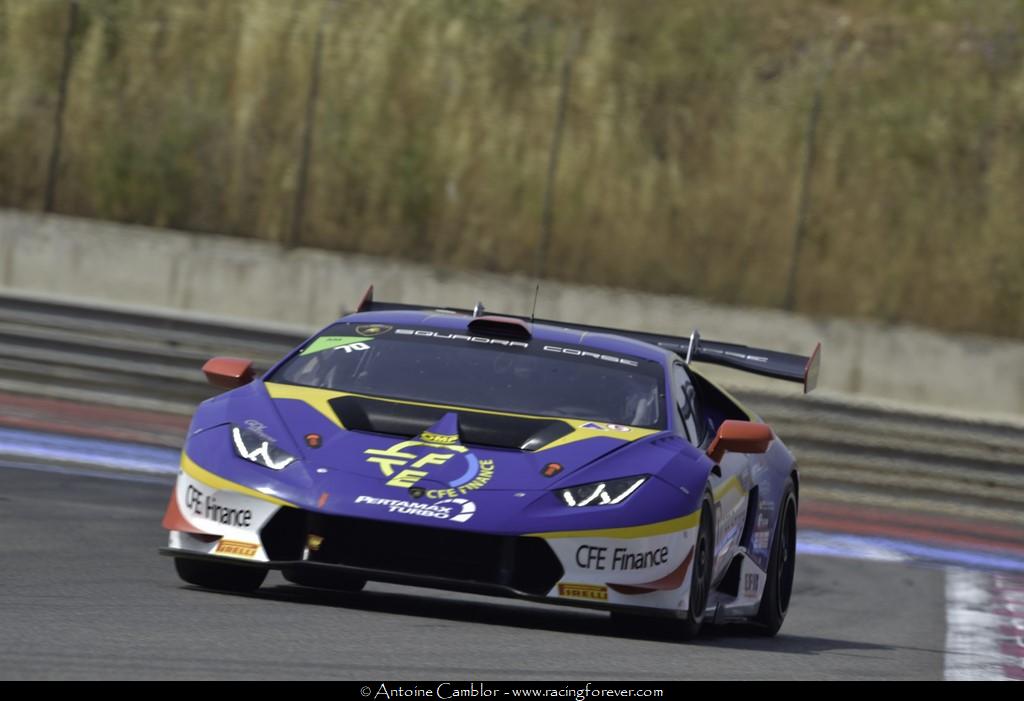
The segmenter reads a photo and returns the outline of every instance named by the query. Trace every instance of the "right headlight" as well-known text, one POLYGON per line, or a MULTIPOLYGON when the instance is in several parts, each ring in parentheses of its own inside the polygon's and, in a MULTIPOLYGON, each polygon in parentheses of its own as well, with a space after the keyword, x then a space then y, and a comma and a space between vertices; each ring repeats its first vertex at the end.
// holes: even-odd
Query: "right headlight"
POLYGON ((559 494, 568 507, 575 507, 609 505, 621 503, 632 494, 648 479, 647 475, 636 476, 586 484, 559 490, 559 494))
POLYGON ((234 448, 237 455, 244 459, 264 467, 274 470, 280 470, 286 467, 294 461, 295 457, 275 445, 257 433, 234 425, 231 431, 234 448))

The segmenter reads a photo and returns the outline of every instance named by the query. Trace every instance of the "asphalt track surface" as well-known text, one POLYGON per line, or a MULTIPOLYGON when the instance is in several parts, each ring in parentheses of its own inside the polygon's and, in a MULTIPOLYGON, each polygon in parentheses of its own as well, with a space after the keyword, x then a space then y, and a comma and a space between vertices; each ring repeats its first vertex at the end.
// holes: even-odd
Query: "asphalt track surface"
POLYGON ((616 633, 604 613, 374 583, 362 593, 345 594, 292 587, 273 572, 257 595, 220 594, 185 585, 175 576, 172 561, 156 553, 166 540, 160 521, 169 494, 170 480, 143 482, 0 467, 0 679, 125 678, 346 679, 360 681, 415 679, 552 679, 568 681, 711 679, 942 679, 944 655, 944 572, 938 569, 910 565, 800 556, 791 612, 779 636, 768 640, 732 627, 711 630, 689 644, 674 640, 662 631, 626 636, 616 633))

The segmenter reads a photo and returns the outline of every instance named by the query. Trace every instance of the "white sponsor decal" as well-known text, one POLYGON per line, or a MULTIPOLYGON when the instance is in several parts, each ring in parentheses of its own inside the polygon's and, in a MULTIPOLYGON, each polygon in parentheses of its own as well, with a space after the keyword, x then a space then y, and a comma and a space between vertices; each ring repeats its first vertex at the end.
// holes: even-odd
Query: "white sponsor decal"
POLYGON ((752 362, 762 363, 767 363, 769 358, 762 356, 758 356, 732 351, 709 348, 704 347, 700 351, 705 354, 724 356, 731 357, 752 362))
POLYGON ((575 557, 577 565, 585 569, 593 569, 603 571, 623 571, 647 569, 668 563, 669 549, 667 545, 652 548, 648 550, 634 550, 624 547, 609 547, 584 544, 578 547, 575 557))
POLYGON ((476 505, 471 501, 459 498, 445 499, 432 503, 428 503, 363 496, 356 497, 355 503, 386 508, 389 513, 393 513, 458 522, 468 521, 476 511, 476 505))
POLYGON ((259 544, 259 531, 281 507, 273 503, 228 490, 217 490, 180 472, 177 482, 175 498, 182 517, 203 534, 224 536, 222 540, 211 542, 209 538, 198 538, 187 532, 172 530, 169 536, 169 547, 210 554, 243 557, 266 562, 267 556, 259 544))
POLYGON ((582 429, 605 431, 610 430, 620 432, 629 432, 633 429, 629 427, 617 424, 601 424, 594 422, 586 422, 579 427, 582 429))
POLYGON ((625 365, 632 367, 638 367, 639 363, 636 361, 600 353, 573 348, 569 348, 547 345, 542 348, 545 351, 580 357, 584 357, 625 365))
POLYGON ((395 335, 409 335, 435 338, 445 340, 459 340, 482 344, 510 347, 529 348, 528 343, 517 341, 513 341, 502 339, 477 336, 472 336, 464 334, 437 332, 423 330, 405 329, 395 329, 395 335))
POLYGON ((187 513, 226 525, 238 528, 250 528, 252 524, 253 514, 251 509, 245 508, 237 508, 220 504, 215 495, 205 493, 193 485, 187 485, 185 492, 185 504, 187 513))
POLYGON ((663 534, 633 538, 609 538, 598 535, 589 537, 584 536, 550 537, 545 539, 564 567, 566 580, 580 583, 602 584, 611 583, 627 585, 651 582, 669 575, 680 566, 691 547, 698 527, 694 526, 689 529, 663 534))
POLYGON ((176 498, 182 514, 188 521, 205 532, 229 536, 241 539, 242 532, 250 533, 259 530, 280 507, 272 503, 227 490, 217 490, 192 478, 182 472, 178 478, 176 489, 176 498))

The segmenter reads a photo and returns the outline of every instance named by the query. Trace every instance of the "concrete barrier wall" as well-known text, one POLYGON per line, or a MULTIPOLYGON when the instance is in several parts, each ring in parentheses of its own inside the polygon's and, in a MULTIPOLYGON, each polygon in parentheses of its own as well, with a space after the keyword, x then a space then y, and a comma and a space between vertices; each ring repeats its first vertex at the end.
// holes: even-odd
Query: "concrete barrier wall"
MULTIPOLYGON (((308 328, 322 326, 354 306, 371 281, 382 300, 467 307, 481 299, 490 310, 529 314, 535 283, 528 278, 449 271, 402 261, 305 249, 286 251, 269 243, 212 235, 199 235, 58 216, 0 210, 0 290, 165 309, 308 328)), ((921 329, 854 320, 816 319, 777 311, 742 309, 709 304, 691 298, 655 295, 608 288, 542 283, 537 316, 686 335, 695 327, 708 338, 807 354, 820 339, 824 347, 821 388, 825 392, 893 400, 962 413, 1024 415, 1024 343, 990 338, 945 335, 921 329)), ((711 374, 737 385, 799 388, 717 368, 711 374)))

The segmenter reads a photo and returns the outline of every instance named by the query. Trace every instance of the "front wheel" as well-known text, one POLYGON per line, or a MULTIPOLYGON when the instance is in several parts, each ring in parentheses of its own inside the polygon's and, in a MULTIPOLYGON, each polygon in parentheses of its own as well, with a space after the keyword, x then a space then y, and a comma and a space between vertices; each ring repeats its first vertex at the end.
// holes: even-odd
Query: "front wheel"
POLYGON ((683 639, 690 639, 696 636, 702 624, 711 588, 714 558, 714 530, 713 507, 710 495, 706 495, 702 502, 700 517, 700 525, 693 553, 690 592, 688 610, 678 627, 679 636, 683 639))
POLYGON ((180 578, 188 583, 213 589, 241 592, 250 592, 258 589, 263 582, 268 571, 264 568, 226 563, 211 562, 188 558, 175 558, 175 567, 180 578))
POLYGON ((772 546, 765 589, 756 619, 762 633, 768 636, 774 636, 781 627, 788 610, 794 580, 797 526, 796 520, 797 504, 792 480, 788 479, 784 490, 772 546))
POLYGON ((700 513, 700 525, 694 547, 691 564, 691 581, 687 613, 681 619, 666 619, 622 611, 612 611, 611 618, 613 625, 622 633, 633 635, 657 631, 684 640, 692 639, 700 630, 707 604, 711 587, 714 552, 714 522, 711 494, 706 494, 702 502, 700 513))

